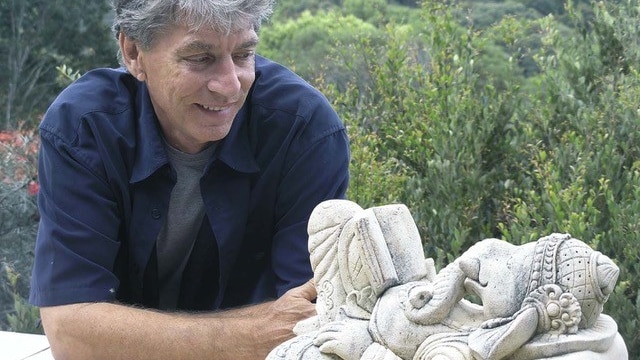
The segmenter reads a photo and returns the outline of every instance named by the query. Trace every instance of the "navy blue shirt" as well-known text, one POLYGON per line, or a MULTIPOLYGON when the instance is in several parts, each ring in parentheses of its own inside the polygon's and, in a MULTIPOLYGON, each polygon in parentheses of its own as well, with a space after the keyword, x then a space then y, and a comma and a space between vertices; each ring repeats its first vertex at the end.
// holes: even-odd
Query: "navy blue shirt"
MULTIPOLYGON (((36 243, 30 300, 35 306, 49 306, 82 302, 117 301, 151 307, 158 306, 156 240, 166 216, 171 190, 177 178, 169 163, 158 122, 152 107, 147 87, 122 69, 98 69, 88 73, 62 92, 46 113, 40 127, 41 145, 39 163, 40 191, 38 201, 41 219, 36 243)), ((257 57, 255 82, 228 135, 219 142, 200 182, 206 213, 183 275, 178 307, 187 310, 205 310, 231 307, 275 298, 312 277, 307 246, 307 224, 311 211, 321 201, 333 198, 344 198, 348 182, 349 148, 344 126, 328 102, 320 93, 287 69, 261 57, 257 57)))

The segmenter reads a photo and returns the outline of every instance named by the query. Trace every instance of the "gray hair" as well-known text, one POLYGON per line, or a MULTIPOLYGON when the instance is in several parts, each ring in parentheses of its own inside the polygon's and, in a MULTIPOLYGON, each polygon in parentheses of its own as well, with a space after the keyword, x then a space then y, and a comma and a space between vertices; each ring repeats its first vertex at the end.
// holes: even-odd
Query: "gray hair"
POLYGON ((219 32, 227 34, 235 31, 252 27, 257 31, 264 20, 268 19, 272 12, 274 0, 112 0, 112 4, 115 15, 113 26, 113 30, 116 37, 122 32, 128 37, 136 41, 141 48, 146 49, 151 48, 157 36, 173 25, 184 25, 193 30, 208 26, 219 32))

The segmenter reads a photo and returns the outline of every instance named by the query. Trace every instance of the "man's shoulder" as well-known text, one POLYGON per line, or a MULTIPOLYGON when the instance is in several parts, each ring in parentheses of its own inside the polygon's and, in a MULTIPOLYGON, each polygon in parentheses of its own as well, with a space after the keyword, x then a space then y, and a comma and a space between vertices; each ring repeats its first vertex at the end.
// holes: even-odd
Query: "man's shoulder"
POLYGON ((132 76, 123 69, 118 69, 100 68, 89 71, 61 92, 52 105, 53 109, 57 106, 65 106, 72 110, 80 112, 99 111, 112 112, 116 113, 122 111, 122 108, 130 105, 131 99, 136 95, 138 84, 134 77, 132 76))
POLYGON ((139 84, 132 76, 122 69, 110 69, 105 68, 89 71, 61 92, 46 112, 40 127, 46 131, 57 134, 64 138, 73 137, 84 122, 100 119, 109 119, 116 122, 121 118, 129 118, 135 111, 135 105, 139 84))
POLYGON ((299 115, 303 115, 308 112, 313 112, 319 107, 330 107, 329 103, 322 93, 315 88, 305 80, 286 67, 268 59, 261 57, 257 57, 256 62, 256 79, 252 91, 250 100, 252 104, 275 110, 279 110, 299 115))
POLYGON ((269 143, 264 139, 269 138, 273 143, 281 143, 285 137, 295 142, 295 146, 290 147, 290 151, 305 151, 308 147, 322 139, 345 131, 344 125, 326 97, 318 90, 306 81, 287 68, 270 60, 258 57, 256 63, 256 79, 248 102, 250 116, 249 125, 254 128, 253 133, 261 137, 261 141, 269 143))

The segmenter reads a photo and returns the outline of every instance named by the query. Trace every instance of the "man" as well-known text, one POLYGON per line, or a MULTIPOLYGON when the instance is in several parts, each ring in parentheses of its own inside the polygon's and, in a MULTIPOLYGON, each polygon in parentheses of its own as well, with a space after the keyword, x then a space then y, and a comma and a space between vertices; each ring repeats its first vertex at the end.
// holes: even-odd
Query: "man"
POLYGON ((306 282, 313 276, 308 259, 306 227, 311 210, 323 200, 344 197, 348 181, 348 143, 343 125, 324 97, 288 70, 256 55, 259 25, 271 12, 273 0, 114 0, 115 26, 124 70, 98 69, 88 73, 60 94, 46 114, 40 128, 42 144, 39 163, 41 220, 38 234, 30 300, 40 308, 43 325, 55 357, 63 359, 166 359, 189 358, 240 359, 264 358, 271 348, 293 336, 292 326, 315 313, 313 284, 306 282))

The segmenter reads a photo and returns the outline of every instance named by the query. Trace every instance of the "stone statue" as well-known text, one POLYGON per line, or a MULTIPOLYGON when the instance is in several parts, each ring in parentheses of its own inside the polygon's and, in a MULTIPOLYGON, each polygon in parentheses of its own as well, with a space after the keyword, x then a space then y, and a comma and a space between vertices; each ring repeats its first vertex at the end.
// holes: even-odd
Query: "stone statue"
POLYGON ((609 258, 567 234, 553 234, 519 247, 497 239, 484 239, 436 274, 433 259, 425 258, 418 231, 406 205, 387 205, 364 210, 355 203, 345 200, 330 200, 317 205, 309 221, 309 249, 318 295, 316 304, 317 315, 298 324, 295 329, 297 336, 274 349, 266 360, 297 359, 301 360, 330 359, 406 360, 539 359, 628 359, 627 349, 612 318, 601 312, 617 281, 619 269, 609 258))

